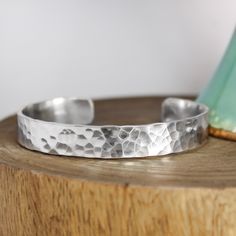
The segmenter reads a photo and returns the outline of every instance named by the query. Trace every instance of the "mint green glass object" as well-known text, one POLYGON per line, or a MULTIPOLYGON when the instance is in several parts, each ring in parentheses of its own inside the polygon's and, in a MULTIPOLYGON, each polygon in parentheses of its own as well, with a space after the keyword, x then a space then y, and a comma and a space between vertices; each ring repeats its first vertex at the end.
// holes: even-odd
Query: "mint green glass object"
MULTIPOLYGON (((200 95, 196 101, 206 104, 210 108, 209 117, 209 123, 212 128, 232 133, 232 135, 221 135, 225 138, 236 139, 236 30, 235 30, 225 53, 222 60, 217 69, 215 74, 206 88, 200 95)), ((218 131, 217 136, 221 136, 218 131)))

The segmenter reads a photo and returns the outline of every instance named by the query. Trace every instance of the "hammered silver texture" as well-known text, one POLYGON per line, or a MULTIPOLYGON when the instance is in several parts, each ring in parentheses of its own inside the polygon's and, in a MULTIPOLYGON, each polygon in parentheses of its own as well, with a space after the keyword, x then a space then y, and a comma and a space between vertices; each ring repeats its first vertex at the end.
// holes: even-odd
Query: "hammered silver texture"
POLYGON ((180 152, 196 148, 206 141, 208 135, 207 126, 208 128, 207 108, 201 106, 192 101, 184 100, 184 110, 179 109, 183 100, 172 98, 165 102, 162 108, 165 122, 134 126, 127 125, 121 126, 100 126, 72 124, 65 124, 54 122, 43 121, 29 117, 21 112, 18 113, 18 140, 21 145, 29 149, 51 154, 92 158, 129 158, 140 157, 157 156, 180 152), (183 118, 185 110, 194 105, 199 111, 192 117, 187 117, 183 118), (176 102, 180 102, 180 106, 176 106, 176 102), (176 118, 177 116, 177 120, 172 120, 176 118))

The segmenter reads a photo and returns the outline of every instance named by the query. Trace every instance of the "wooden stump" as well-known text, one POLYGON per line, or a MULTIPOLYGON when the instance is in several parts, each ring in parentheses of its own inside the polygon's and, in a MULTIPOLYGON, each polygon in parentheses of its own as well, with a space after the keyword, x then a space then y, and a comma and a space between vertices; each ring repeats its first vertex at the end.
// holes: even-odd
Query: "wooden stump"
MULTIPOLYGON (((100 236, 109 235, 149 235, 172 235, 176 236, 217 235, 227 236, 236 235, 236 143, 234 142, 211 138, 206 145, 196 150, 176 155, 171 155, 160 158, 156 157, 144 159, 110 160, 100 160, 80 158, 69 158, 42 154, 24 149, 16 143, 16 121, 14 116, 0 122, 0 236, 38 235, 42 236, 65 235, 100 236)), ((158 106, 163 98, 153 97, 149 98, 141 98, 119 99, 96 102, 97 124, 111 123, 124 124, 152 122, 156 121, 159 115, 158 106)))

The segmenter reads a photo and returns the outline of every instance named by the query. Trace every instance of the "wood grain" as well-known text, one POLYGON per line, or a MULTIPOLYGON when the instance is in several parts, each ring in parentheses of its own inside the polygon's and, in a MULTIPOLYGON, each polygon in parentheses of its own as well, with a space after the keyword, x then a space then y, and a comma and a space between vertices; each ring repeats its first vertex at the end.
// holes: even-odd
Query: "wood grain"
POLYGON ((220 138, 231 140, 236 141, 236 133, 234 132, 229 131, 222 129, 217 128, 210 126, 209 129, 209 133, 213 136, 220 138))
MULTIPOLYGON (((102 160, 63 157, 43 154, 26 150, 18 145, 16 141, 16 121, 14 116, 0 122, 0 236, 29 235, 119 235, 165 235, 183 236, 214 235, 236 235, 236 143, 220 139, 210 138, 208 143, 197 150, 176 155, 170 155, 163 158, 154 157, 146 159, 102 160)), ((104 124, 145 123, 157 121, 159 117, 159 106, 163 98, 150 97, 148 98, 138 98, 102 100, 96 102, 96 124, 104 124)))

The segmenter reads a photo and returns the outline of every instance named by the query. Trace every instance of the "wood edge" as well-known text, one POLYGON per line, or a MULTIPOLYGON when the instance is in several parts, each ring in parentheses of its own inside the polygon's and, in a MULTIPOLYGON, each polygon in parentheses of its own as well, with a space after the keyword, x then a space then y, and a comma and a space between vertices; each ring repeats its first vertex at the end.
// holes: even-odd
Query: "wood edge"
POLYGON ((151 185, 140 184, 134 183, 124 182, 108 181, 96 180, 93 178, 84 178, 76 176, 72 174, 71 175, 67 174, 67 175, 62 174, 52 171, 46 171, 39 169, 31 169, 27 167, 17 166, 10 163, 0 162, 0 169, 2 173, 14 172, 19 174, 20 177, 23 174, 29 175, 33 176, 30 178, 40 177, 47 178, 58 179, 70 182, 70 181, 74 182, 78 182, 78 184, 83 184, 87 183, 91 185, 99 186, 104 187, 115 187, 125 189, 140 189, 164 191, 173 191, 173 192, 181 190, 192 191, 201 190, 206 191, 210 190, 221 191, 236 190, 236 186, 216 186, 192 185, 194 186, 184 185, 180 184, 180 185, 151 185))
POLYGON ((217 128, 210 126, 209 127, 209 134, 215 137, 220 138, 226 139, 229 140, 236 141, 236 133, 222 129, 217 128))

